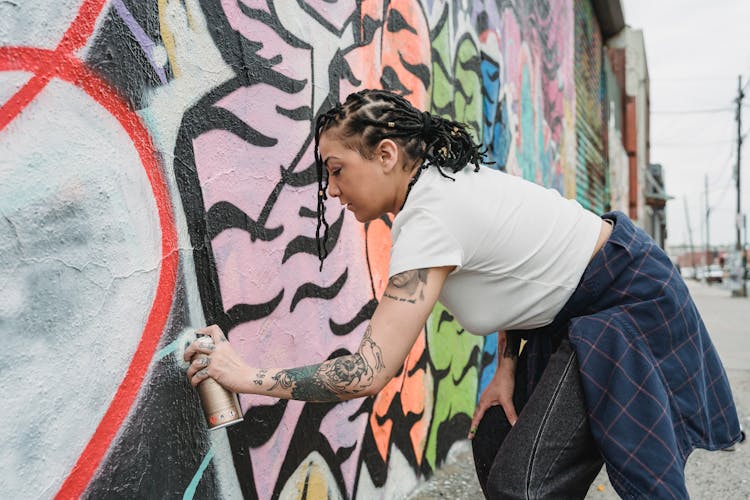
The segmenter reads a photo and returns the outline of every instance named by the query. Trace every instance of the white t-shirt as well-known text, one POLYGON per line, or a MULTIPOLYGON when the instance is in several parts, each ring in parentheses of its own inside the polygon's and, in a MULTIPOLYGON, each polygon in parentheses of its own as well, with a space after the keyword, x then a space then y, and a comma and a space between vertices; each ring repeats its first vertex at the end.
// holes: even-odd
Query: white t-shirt
POLYGON ((471 165, 456 174, 446 171, 455 181, 442 176, 434 165, 425 169, 409 193, 405 206, 393 220, 389 277, 408 270, 446 266, 457 266, 447 279, 439 297, 440 302, 448 308, 462 326, 474 334, 486 335, 499 330, 536 328, 550 323, 575 290, 594 250, 601 226, 601 219, 574 200, 565 199, 557 191, 487 167, 481 167, 477 173, 471 165))

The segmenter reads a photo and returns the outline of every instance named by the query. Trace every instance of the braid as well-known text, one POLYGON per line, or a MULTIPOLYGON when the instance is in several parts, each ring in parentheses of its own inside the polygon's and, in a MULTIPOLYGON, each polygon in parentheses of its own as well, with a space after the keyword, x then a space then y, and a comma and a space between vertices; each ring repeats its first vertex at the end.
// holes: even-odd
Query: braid
POLYGON ((316 233, 317 251, 320 262, 320 270, 322 271, 323 262, 328 253, 327 245, 329 232, 329 225, 325 218, 325 201, 327 198, 327 177, 325 174, 325 170, 319 150, 319 142, 321 133, 328 128, 333 123, 344 117, 343 111, 340 105, 337 106, 322 114, 317 118, 315 128, 315 142, 314 153, 316 166, 318 186, 317 201, 317 222, 316 233), (322 243, 320 236, 321 226, 325 227, 322 243))
POLYGON ((327 180, 325 169, 319 151, 320 135, 329 130, 333 130, 346 145, 370 160, 375 148, 383 139, 391 139, 402 147, 411 169, 421 160, 422 166, 435 165, 443 176, 450 177, 443 172, 444 167, 454 173, 473 163, 477 172, 481 162, 486 161, 486 150, 475 143, 464 124, 420 111, 402 96, 386 90, 368 89, 350 94, 344 102, 318 116, 315 128, 315 157, 318 180, 318 223, 316 233, 318 252, 321 268, 328 251, 328 225, 325 219, 325 207, 327 180), (321 226, 324 227, 323 242, 320 238, 321 226))

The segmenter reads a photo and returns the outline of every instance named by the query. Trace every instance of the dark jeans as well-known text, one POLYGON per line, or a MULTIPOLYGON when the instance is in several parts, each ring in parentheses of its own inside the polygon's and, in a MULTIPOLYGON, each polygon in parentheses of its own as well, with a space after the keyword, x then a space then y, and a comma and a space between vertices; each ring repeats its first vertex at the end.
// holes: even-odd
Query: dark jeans
POLYGON ((539 382, 528 399, 526 393, 526 362, 523 352, 518 361, 514 398, 516 409, 520 414, 515 426, 511 427, 500 405, 490 408, 483 417, 472 443, 477 476, 487 499, 582 499, 604 463, 590 432, 579 376, 577 358, 566 338, 551 357, 539 382))

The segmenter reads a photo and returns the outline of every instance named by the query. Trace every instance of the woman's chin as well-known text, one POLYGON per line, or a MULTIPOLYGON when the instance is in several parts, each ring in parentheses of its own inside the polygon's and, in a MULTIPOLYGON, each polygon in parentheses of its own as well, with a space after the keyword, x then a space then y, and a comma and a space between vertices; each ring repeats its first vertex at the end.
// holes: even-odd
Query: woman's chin
POLYGON ((355 211, 352 211, 352 214, 357 221, 361 223, 365 223, 370 222, 376 219, 377 217, 370 216, 370 215, 355 211))
POLYGON ((346 210, 350 211, 352 215, 358 222, 363 223, 371 222, 378 219, 386 213, 378 213, 372 210, 365 211, 356 207, 354 207, 350 204, 346 205, 346 210))

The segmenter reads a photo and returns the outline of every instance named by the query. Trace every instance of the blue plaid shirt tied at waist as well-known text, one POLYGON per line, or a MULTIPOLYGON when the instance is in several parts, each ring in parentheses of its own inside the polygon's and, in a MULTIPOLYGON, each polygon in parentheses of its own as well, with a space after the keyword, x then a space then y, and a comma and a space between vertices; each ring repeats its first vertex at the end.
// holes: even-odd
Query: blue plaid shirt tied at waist
POLYGON ((729 384, 724 369, 685 283, 670 260, 652 239, 619 211, 602 216, 614 222, 613 234, 588 265, 576 290, 551 325, 536 330, 519 332, 526 340, 530 391, 538 380, 558 338, 567 335, 577 354, 590 425, 606 464, 609 477, 618 494, 624 498, 688 498, 683 470, 689 453, 696 448, 714 450, 728 447, 740 439, 740 426, 729 384))

